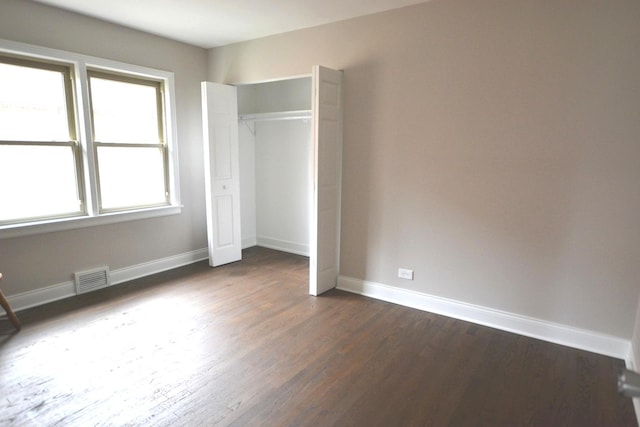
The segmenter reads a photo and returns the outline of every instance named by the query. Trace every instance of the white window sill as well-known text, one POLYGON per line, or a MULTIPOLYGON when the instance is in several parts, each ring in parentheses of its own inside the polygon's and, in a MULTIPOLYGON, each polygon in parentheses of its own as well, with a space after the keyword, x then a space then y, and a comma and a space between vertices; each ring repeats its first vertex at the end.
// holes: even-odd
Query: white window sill
POLYGON ((96 216, 88 216, 65 218, 0 226, 0 239, 10 238, 34 235, 102 225, 172 215, 181 214, 182 206, 178 205, 176 206, 166 206, 143 209, 132 211, 103 214, 96 216))

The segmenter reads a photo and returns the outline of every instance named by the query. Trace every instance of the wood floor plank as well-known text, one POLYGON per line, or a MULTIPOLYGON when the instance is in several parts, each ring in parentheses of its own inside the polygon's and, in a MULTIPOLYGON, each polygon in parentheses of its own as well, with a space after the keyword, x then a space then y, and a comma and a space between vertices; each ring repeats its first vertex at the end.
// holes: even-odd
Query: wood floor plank
POLYGON ((317 298, 308 295, 308 258, 256 247, 245 251, 243 261, 214 269, 199 263, 21 312, 22 332, 14 333, 8 321, 0 320, 0 426, 85 425, 111 426, 132 425, 174 426, 211 425, 260 426, 448 426, 637 426, 631 401, 616 393, 616 375, 625 366, 622 361, 335 290, 317 298))

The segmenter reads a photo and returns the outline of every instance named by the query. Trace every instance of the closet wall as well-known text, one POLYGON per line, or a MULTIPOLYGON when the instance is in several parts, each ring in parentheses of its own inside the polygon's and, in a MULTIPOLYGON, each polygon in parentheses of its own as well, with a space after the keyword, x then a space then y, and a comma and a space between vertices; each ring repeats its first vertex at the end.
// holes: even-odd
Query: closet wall
POLYGON ((304 77, 273 82, 238 86, 241 223, 243 248, 257 245, 309 256, 309 234, 312 174, 311 105, 311 77, 304 77))

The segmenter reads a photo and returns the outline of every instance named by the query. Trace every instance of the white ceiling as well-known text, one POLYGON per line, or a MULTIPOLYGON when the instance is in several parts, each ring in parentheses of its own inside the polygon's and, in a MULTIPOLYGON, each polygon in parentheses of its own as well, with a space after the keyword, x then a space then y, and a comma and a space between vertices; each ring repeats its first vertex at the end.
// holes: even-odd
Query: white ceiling
POLYGON ((34 0, 39 2, 140 30, 202 47, 208 48, 314 26, 393 9, 424 2, 428 0, 34 0))

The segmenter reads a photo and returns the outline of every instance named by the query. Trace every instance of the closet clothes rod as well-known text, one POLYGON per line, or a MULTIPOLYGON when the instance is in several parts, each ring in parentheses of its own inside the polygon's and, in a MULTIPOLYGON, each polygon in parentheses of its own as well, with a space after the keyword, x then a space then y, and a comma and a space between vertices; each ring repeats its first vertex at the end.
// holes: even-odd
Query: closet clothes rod
POLYGON ((279 120, 290 120, 307 119, 311 119, 312 115, 311 110, 299 110, 295 111, 275 112, 265 113, 243 114, 239 116, 239 121, 242 122, 268 121, 279 120))

